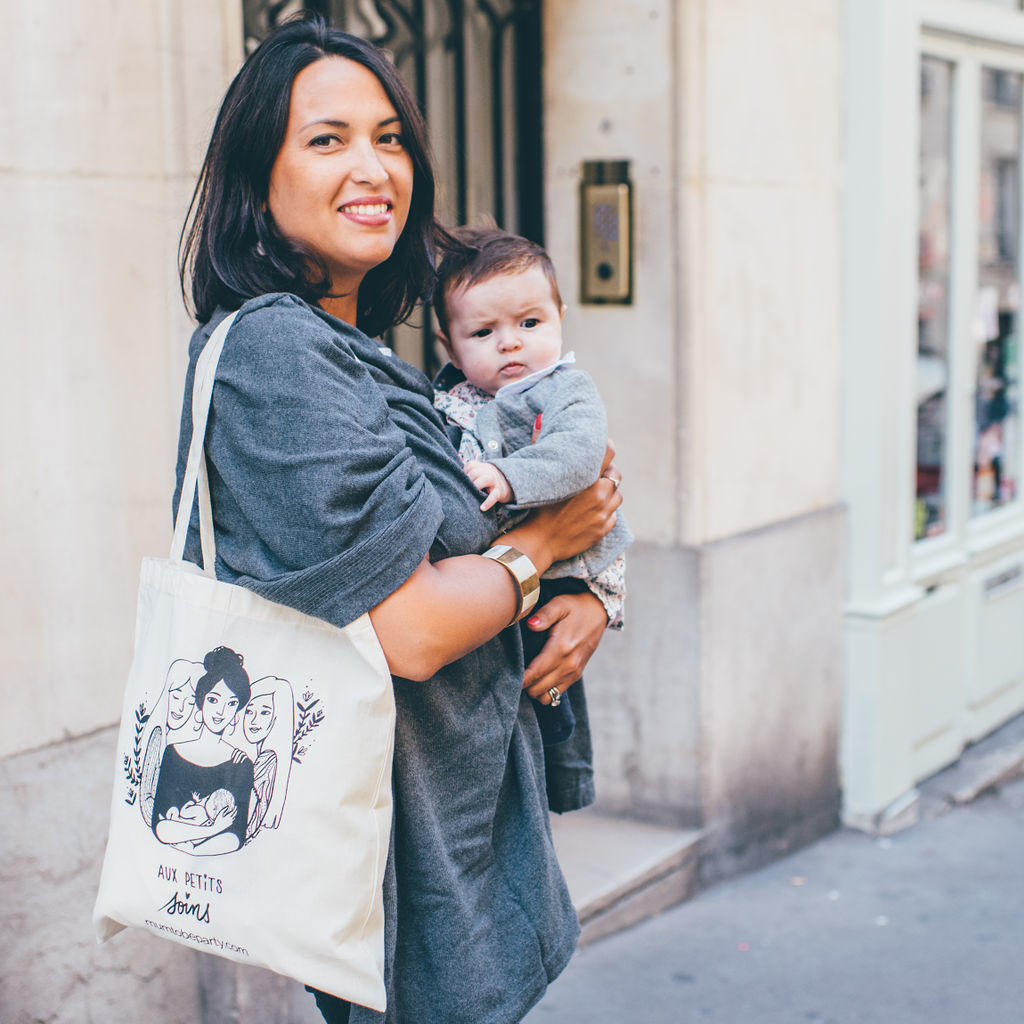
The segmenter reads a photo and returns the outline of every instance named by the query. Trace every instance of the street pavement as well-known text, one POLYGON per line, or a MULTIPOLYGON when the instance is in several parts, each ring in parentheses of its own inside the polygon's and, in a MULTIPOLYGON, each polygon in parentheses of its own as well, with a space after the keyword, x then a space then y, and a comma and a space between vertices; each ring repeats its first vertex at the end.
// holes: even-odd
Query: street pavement
POLYGON ((883 840, 845 829, 754 873, 715 886, 692 900, 628 930, 583 948, 526 1019, 526 1024, 938 1024, 1024 1024, 1024 779, 1018 780, 883 840))

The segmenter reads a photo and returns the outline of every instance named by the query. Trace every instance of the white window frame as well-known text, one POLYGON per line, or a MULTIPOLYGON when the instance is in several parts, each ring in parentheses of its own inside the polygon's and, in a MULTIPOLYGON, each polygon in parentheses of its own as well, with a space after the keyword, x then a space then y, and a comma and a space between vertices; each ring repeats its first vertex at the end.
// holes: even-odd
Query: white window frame
MULTIPOLYGON (((927 587, 974 555, 995 552, 1024 538, 1024 492, 1006 505, 976 516, 971 513, 974 419, 977 359, 972 332, 978 272, 978 235, 977 202, 980 167, 981 103, 981 70, 986 67, 1024 74, 1024 12, 986 6, 974 0, 919 0, 918 60, 929 55, 952 63, 952 153, 949 372, 945 477, 946 529, 941 535, 912 542, 910 576, 915 583, 927 587)), ((1024 219, 1022 215, 1019 278, 1024 296, 1024 219)), ((1024 443, 1017 452, 1016 480, 1024 481, 1024 443)), ((1024 305, 1018 313, 1018 333, 1024 334, 1024 305)), ((1022 169, 1024 173, 1024 119, 1022 115, 1022 169)), ((1024 362, 1024 348, 1021 344, 1018 357, 1024 362)), ((1024 407, 1017 412, 1024 426, 1024 407)), ((919 137, 915 136, 915 152, 919 152, 919 137)))
MULTIPOLYGON (((915 542, 912 572, 917 580, 934 574, 952 548, 964 547, 969 552, 983 551, 1024 536, 1024 493, 1004 506, 976 516, 970 512, 972 477, 977 356, 972 330, 978 274, 978 228, 977 211, 980 163, 981 69, 994 68, 1024 75, 1024 50, 1018 52, 948 35, 925 31, 922 35, 920 55, 937 57, 952 64, 952 156, 949 375, 947 423, 946 486, 946 530, 938 536, 915 542)), ((1017 453, 1016 480, 1024 480, 1024 444, 1017 453)), ((1024 294, 1024 245, 1017 276, 1024 294)), ((1024 326, 1024 307, 1018 312, 1018 333, 1024 326)), ((1024 116, 1021 118, 1021 137, 1024 150, 1024 116)), ((1022 217, 1020 238, 1024 243, 1024 221, 1022 217)), ((1017 413, 1024 421, 1024 408, 1017 413)))
POLYGON ((977 176, 980 94, 970 90, 961 66, 954 69, 953 169, 954 221, 951 225, 950 367, 946 476, 947 524, 943 534, 914 541, 917 422, 918 198, 921 55, 928 54, 961 63, 967 54, 977 61, 1012 70, 1024 69, 1024 13, 972 0, 857 0, 844 6, 847 87, 844 211, 844 382, 845 394, 843 470, 851 539, 848 614, 876 620, 919 602, 927 590, 957 578, 979 557, 985 561, 1024 544, 1024 503, 1021 499, 972 519, 970 512, 974 430, 975 355, 962 321, 974 307, 974 293, 967 294, 961 282, 976 279, 977 267, 960 264, 976 260, 976 210, 956 190, 966 191, 977 176))

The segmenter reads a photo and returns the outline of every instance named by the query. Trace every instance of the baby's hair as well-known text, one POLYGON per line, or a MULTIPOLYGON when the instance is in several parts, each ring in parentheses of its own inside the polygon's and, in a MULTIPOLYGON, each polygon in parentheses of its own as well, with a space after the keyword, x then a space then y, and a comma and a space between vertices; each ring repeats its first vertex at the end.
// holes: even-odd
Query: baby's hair
POLYGON ((561 308, 563 304, 553 263, 543 247, 523 237, 504 231, 492 223, 477 227, 459 227, 450 232, 466 249, 446 251, 438 267, 436 285, 433 297, 434 310, 442 333, 447 335, 449 328, 447 302, 452 293, 459 289, 469 287, 503 274, 518 274, 539 266, 550 283, 556 305, 561 308))
POLYGON ((236 804, 233 793, 225 788, 216 789, 205 801, 204 806, 209 817, 215 817, 217 813, 226 808, 236 809, 236 804))

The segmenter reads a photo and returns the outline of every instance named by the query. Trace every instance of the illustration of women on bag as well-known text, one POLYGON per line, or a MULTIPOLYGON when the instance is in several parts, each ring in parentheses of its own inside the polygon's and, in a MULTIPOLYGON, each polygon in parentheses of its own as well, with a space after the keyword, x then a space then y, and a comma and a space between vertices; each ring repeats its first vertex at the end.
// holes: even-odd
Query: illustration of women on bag
POLYGON ((150 823, 157 840, 188 854, 207 856, 237 851, 245 841, 254 781, 254 764, 251 758, 224 736, 234 728, 251 698, 251 685, 240 655, 229 648, 220 647, 208 653, 203 660, 204 674, 196 681, 194 697, 195 732, 186 738, 168 741, 160 759, 150 823))
POLYGON ((165 747, 169 744, 195 738, 202 726, 195 704, 196 685, 206 672, 202 663, 177 658, 171 665, 167 674, 164 688, 148 716, 149 732, 141 768, 141 780, 139 786, 139 809, 148 828, 152 822, 158 772, 165 747))
POLYGON ((286 796, 292 757, 294 726, 294 697, 290 683, 284 679, 268 676, 253 683, 250 698, 245 708, 242 723, 243 736, 250 745, 254 764, 253 798, 250 805, 246 842, 255 837, 262 828, 277 828, 280 823, 286 796))

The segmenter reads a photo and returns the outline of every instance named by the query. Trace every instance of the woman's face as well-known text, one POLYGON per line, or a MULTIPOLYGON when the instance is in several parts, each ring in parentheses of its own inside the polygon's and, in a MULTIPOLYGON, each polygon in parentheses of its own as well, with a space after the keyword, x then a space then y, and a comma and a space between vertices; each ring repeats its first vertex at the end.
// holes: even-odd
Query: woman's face
POLYGON ((168 697, 167 725, 169 729, 176 729, 181 727, 187 719, 189 711, 194 703, 194 689, 186 682, 169 692, 168 697))
POLYGON ((325 263, 331 276, 332 294, 354 294, 365 273, 389 258, 405 225, 412 197, 413 163, 403 144, 403 126, 378 79, 366 67, 342 57, 326 57, 304 68, 293 81, 286 134, 271 171, 267 204, 280 233, 313 249, 325 263))
POLYGON ((243 732, 247 740, 254 744, 258 744, 266 738, 273 724, 274 718, 274 703, 272 694, 265 694, 252 698, 245 708, 243 722, 243 732))
POLYGON ((201 710, 203 725, 214 733, 220 734, 233 721, 239 705, 239 699, 221 679, 209 691, 204 698, 201 710))

